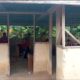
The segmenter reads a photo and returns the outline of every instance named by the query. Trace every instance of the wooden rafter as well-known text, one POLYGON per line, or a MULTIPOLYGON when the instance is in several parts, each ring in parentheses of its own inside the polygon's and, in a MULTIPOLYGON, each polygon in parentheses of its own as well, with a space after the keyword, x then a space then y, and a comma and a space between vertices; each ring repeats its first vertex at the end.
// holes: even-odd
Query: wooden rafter
POLYGON ((51 7, 52 8, 48 9, 47 13, 46 11, 44 15, 43 13, 38 19, 39 20, 43 18, 49 14, 52 14, 60 7, 58 6, 53 7, 55 6, 51 7))
POLYGON ((0 12, 0 14, 33 14, 31 15, 38 14, 46 14, 43 12, 0 12))

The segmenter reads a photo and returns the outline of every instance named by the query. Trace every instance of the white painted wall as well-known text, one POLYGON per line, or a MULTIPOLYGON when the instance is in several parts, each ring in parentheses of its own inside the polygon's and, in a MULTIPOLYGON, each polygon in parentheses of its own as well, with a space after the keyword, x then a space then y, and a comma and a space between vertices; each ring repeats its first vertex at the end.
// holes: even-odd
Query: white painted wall
POLYGON ((9 48, 8 43, 0 43, 0 75, 9 75, 9 66, 10 68, 9 61, 9 48))
POLYGON ((64 64, 63 57, 63 51, 61 46, 57 46, 56 49, 56 80, 60 80, 58 79, 62 80, 63 76, 63 62, 64 64))
POLYGON ((62 49, 62 48, 57 46, 57 73, 56 77, 57 75, 57 80, 61 79, 62 80, 80 80, 80 47, 69 47, 62 49))
POLYGON ((34 73, 39 72, 49 72, 47 73, 52 74, 52 70, 51 66, 52 66, 50 55, 49 42, 36 42, 34 48, 34 70, 33 68, 34 73))

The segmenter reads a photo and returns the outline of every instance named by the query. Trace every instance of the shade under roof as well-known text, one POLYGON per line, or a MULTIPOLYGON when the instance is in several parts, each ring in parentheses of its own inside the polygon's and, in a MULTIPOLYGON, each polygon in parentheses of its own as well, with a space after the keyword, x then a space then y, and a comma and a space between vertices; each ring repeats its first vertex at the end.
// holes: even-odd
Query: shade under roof
MULTIPOLYGON (((47 12, 51 7, 55 8, 55 6, 59 5, 57 4, 29 4, 23 3, 25 4, 21 3, 17 4, 19 3, 0 3, 0 12, 5 12, 3 13, 8 12, 13 12, 20 13, 18 12, 22 13, 20 12, 27 13, 27 12, 34 13, 47 13, 47 12)), ((67 5, 65 6, 66 20, 66 25, 75 25, 80 24, 80 6, 75 6, 67 5)), ((33 25, 33 14, 26 14, 28 15, 24 14, 9 14, 9 21, 10 25, 33 25)), ((38 20, 41 15, 40 14, 36 14, 36 25, 47 26, 49 25, 49 16, 46 16, 40 20, 38 20)), ((1 25, 7 24, 7 14, 0 14, 0 24, 3 24, 1 25)), ((56 16, 57 15, 53 14, 53 20, 54 26, 56 22, 55 21, 56 16)))
MULTIPOLYGON (((55 5, 53 5, 47 4, 49 5, 45 4, 44 5, 40 4, 25 4, 11 3, 0 3, 0 12, 5 12, 3 13, 8 12, 14 13, 13 12, 19 13, 23 12, 21 13, 28 13, 26 12, 33 13, 43 13, 47 12, 47 10, 53 6, 55 5)), ((33 25, 33 14, 26 14, 28 15, 24 14, 10 14, 9 17, 10 15, 9 20, 10 18, 9 22, 10 20, 10 24, 15 25, 33 25)), ((5 14, 0 14, 0 18, 1 16, 0 20, 0 24, 6 24, 7 23, 6 18, 7 15, 5 14)), ((37 16, 37 18, 41 15, 39 14, 35 15, 37 16)), ((46 22, 46 19, 45 20, 46 22)))

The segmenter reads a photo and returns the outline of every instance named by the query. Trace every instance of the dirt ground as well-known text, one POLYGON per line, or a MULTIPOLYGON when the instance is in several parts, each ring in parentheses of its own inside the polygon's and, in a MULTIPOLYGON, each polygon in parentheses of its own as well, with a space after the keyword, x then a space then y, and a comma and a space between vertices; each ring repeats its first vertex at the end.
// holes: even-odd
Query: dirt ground
MULTIPOLYGON (((24 60, 20 59, 18 61, 14 61, 14 59, 13 59, 12 63, 11 66, 12 64, 11 69, 11 75, 9 76, 0 76, 0 80, 56 80, 55 73, 55 66, 53 68, 53 75, 52 76, 50 75, 46 72, 42 72, 34 74, 29 74, 26 68, 26 60, 22 61, 24 60), (19 67, 19 65, 20 65, 20 66, 19 67)), ((53 65, 55 65, 55 61, 54 62, 55 58, 53 58, 53 65)))
POLYGON ((52 76, 51 76, 48 74, 44 72, 40 73, 34 74, 16 74, 12 75, 9 77, 10 76, 6 77, 4 76, 0 76, 0 80, 55 80, 55 74, 52 76), (52 77, 53 77, 53 78, 52 79, 52 77))

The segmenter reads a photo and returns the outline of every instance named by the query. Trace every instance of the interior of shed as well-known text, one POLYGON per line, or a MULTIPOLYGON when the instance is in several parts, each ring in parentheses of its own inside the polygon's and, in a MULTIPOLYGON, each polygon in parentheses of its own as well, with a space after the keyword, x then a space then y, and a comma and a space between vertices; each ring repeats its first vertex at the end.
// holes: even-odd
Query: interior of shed
MULTIPOLYGON (((8 35, 7 34, 9 47, 10 52, 9 50, 10 54, 10 72, 11 74, 23 72, 27 73, 26 72, 28 71, 27 64, 28 66, 27 62, 27 58, 25 58, 24 53, 25 55, 24 51, 26 51, 21 49, 19 45, 23 42, 24 42, 24 38, 27 38, 25 37, 30 38, 31 42, 31 46, 30 44, 31 50, 31 54, 34 54, 34 46, 35 42, 49 42, 49 15, 45 14, 46 11, 48 14, 50 9, 53 9, 54 6, 55 8, 55 5, 49 4, 48 5, 46 4, 42 5, 44 4, 24 4, 18 3, 20 4, 14 3, 1 3, 0 6, 1 6, 0 15, 1 19, 0 17, 1 21, 0 19, 0 24, 3 25, 5 24, 7 28, 6 27, 7 32, 6 32, 8 35), (29 37, 28 36, 29 34, 29 37)), ((54 49, 53 52, 54 54, 54 49)), ((33 55, 32 58, 33 60, 33 55)), ((32 67, 33 69, 33 64, 32 67)))
MULTIPOLYGON (((57 15, 53 14, 56 8, 56 6, 51 4, 29 4, 25 5, 27 4, 15 3, 0 3, 1 8, 0 9, 0 24, 2 25, 6 25, 6 31, 4 31, 4 32, 8 33, 8 39, 7 41, 3 41, 9 43, 10 55, 10 62, 11 62, 10 64, 11 74, 19 72, 25 72, 27 71, 27 62, 26 60, 28 59, 24 59, 24 55, 22 53, 20 56, 19 52, 21 49, 19 51, 19 46, 18 46, 20 41, 22 41, 24 34, 23 36, 23 32, 27 37, 27 31, 22 32, 22 30, 27 30, 25 29, 31 28, 31 31, 33 32, 30 32, 32 37, 31 41, 32 43, 32 51, 31 49, 33 56, 34 54, 34 46, 35 42, 43 42, 47 41, 48 42, 50 41, 52 47, 52 51, 51 55, 52 54, 51 58, 53 62, 52 65, 53 63, 53 73, 56 69, 55 70, 56 62, 56 34, 55 36, 56 32, 56 20, 55 16, 57 15), (52 33, 54 34, 50 35, 51 33, 49 29, 49 13, 51 12, 53 16, 52 15, 53 20, 53 24, 50 25, 53 25, 53 29, 52 33), (18 66, 16 68, 17 61, 19 61, 18 66), (16 30, 19 29, 20 29, 20 32, 16 30), (14 28, 15 32, 13 32, 13 30, 14 28), (19 60, 19 59, 21 55, 21 59, 19 60), (14 38, 11 37, 13 36, 14 38), (13 33, 12 35, 12 31, 13 33), (22 71, 21 69, 22 67, 22 71), (19 71, 17 70, 19 69, 19 71), (20 67, 20 70, 19 68, 20 67)), ((79 7, 78 6, 73 7, 75 6, 66 6, 66 12, 65 10, 66 16, 65 15, 66 19, 66 26, 71 25, 71 26, 74 25, 79 24, 80 22, 76 20, 73 19, 80 19, 79 18, 79 16, 77 16, 77 18, 73 15, 75 15, 80 15, 73 12, 75 12, 74 9, 75 7, 76 12, 79 13, 80 13, 79 11, 79 7), (73 21, 76 21, 75 24, 74 23, 73 21), (76 8, 77 7, 77 10, 76 8), (71 16, 72 15, 74 16, 71 16)), ((74 39, 75 42, 75 40, 74 37, 67 32, 69 31, 66 31, 67 34, 71 37, 72 37, 71 40, 73 40, 74 39)), ((4 28, 0 30, 3 32, 2 30, 4 30, 4 28)), ((65 27, 68 28, 69 30, 69 27, 65 27)), ((77 39, 76 41, 78 42, 77 39)), ((70 44, 65 44, 68 45, 70 44)), ((66 42, 68 42, 67 40, 66 42)))

